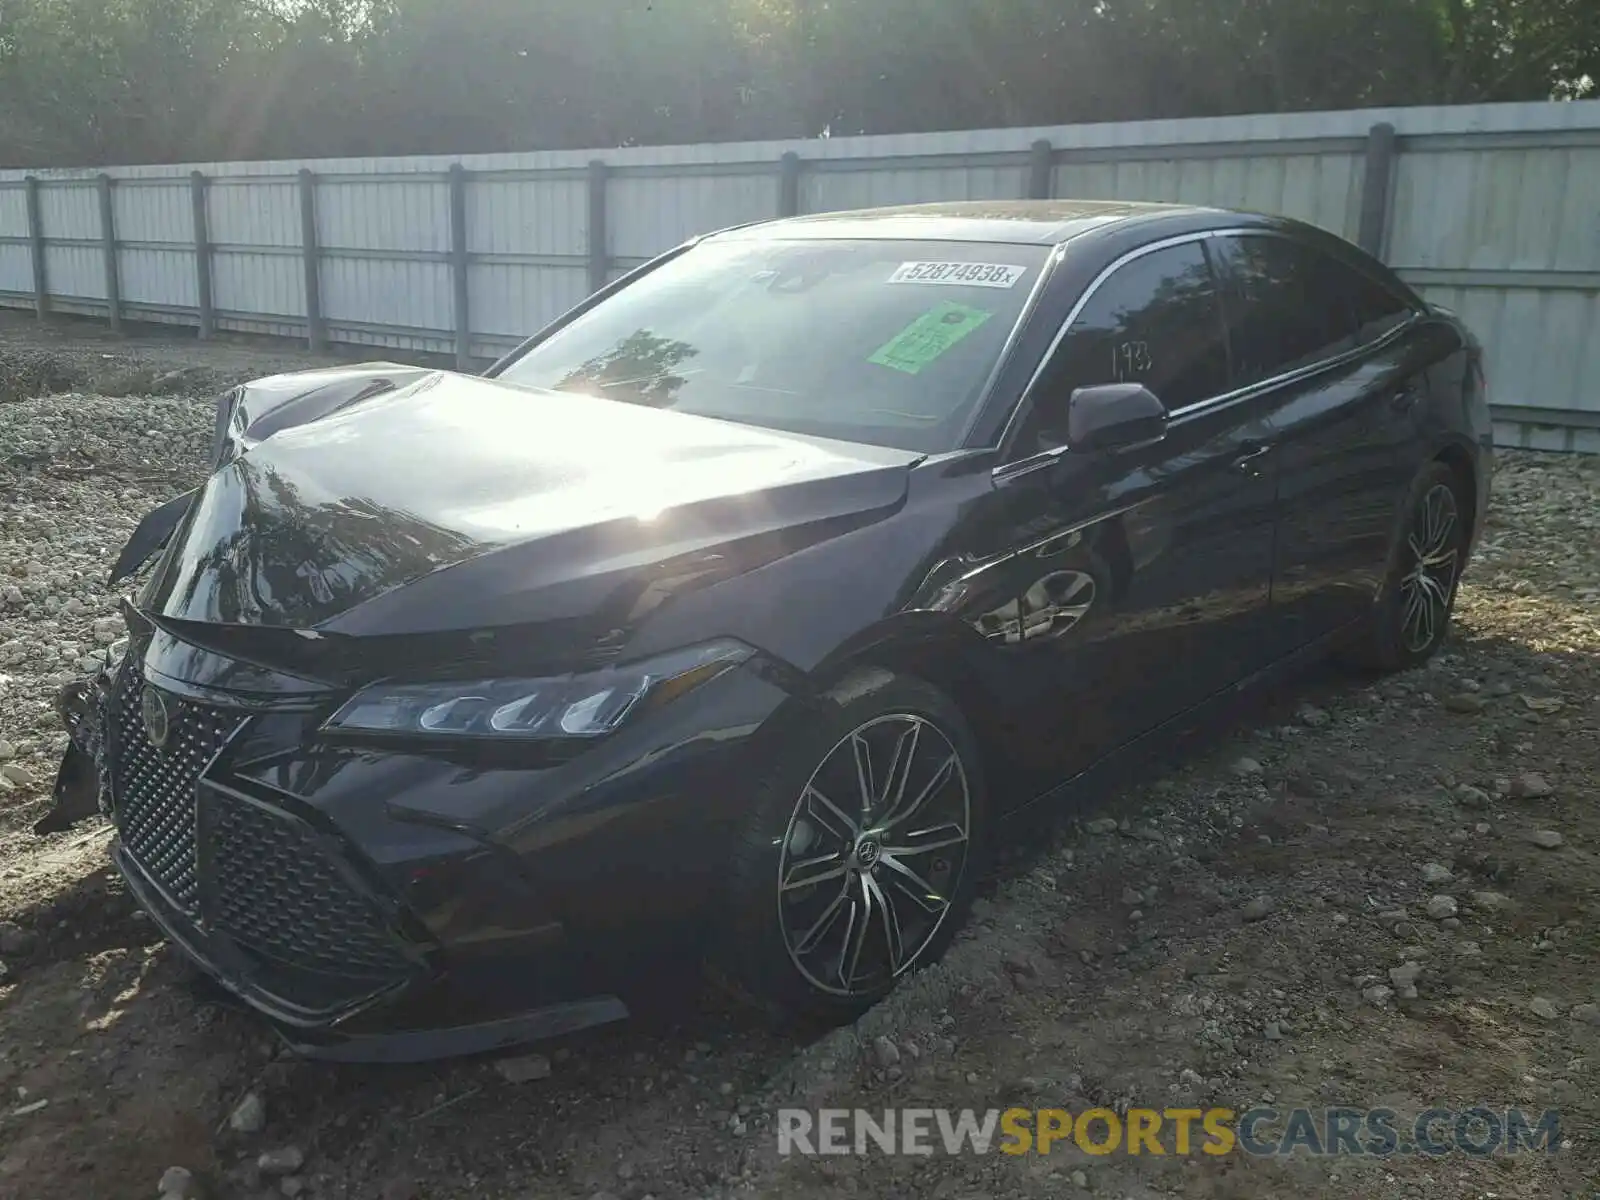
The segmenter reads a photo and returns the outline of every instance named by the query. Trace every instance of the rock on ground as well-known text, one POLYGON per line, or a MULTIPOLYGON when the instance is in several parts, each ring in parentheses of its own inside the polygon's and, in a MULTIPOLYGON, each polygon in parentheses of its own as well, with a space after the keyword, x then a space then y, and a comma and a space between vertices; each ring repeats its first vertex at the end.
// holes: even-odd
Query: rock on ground
POLYGON ((167 1169, 162 1175, 158 1183, 158 1195, 166 1200, 195 1200, 200 1194, 199 1186, 192 1173, 186 1167, 174 1166, 167 1169))
POLYGON ((256 1166, 263 1175, 287 1175, 296 1172, 305 1164, 305 1153, 297 1146, 289 1145, 262 1152, 257 1159, 256 1166))
POLYGON ((266 1110, 265 1103, 259 1093, 252 1091, 245 1095, 229 1116, 229 1126, 236 1132, 247 1134, 260 1133, 266 1126, 266 1110))
POLYGON ((494 1063, 496 1072, 509 1083, 518 1084, 536 1081, 548 1078, 552 1073, 552 1065, 550 1059, 541 1054, 530 1054, 500 1059, 494 1063))

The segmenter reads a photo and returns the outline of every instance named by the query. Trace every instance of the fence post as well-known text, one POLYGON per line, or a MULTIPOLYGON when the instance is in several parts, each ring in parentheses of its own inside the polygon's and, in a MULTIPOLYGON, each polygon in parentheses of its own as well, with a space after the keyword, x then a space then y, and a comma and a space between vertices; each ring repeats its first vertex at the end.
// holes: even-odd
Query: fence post
POLYGON ((1358 244, 1375 257, 1381 258, 1385 249, 1389 225, 1391 188, 1394 161, 1398 150, 1395 127, 1388 123, 1377 123, 1370 128, 1365 151, 1365 167, 1358 239, 1358 244))
POLYGON ((214 335, 215 321, 212 280, 212 254, 209 233, 207 198, 208 180, 200 170, 193 170, 190 176, 194 251, 195 255, 198 314, 198 338, 209 339, 214 335))
POLYGON ((298 173, 304 276, 308 347, 314 352, 321 352, 326 347, 326 334, 321 304, 318 243, 317 238, 315 196, 315 176, 309 168, 301 168, 298 173))
POLYGON ((1031 199, 1052 199, 1054 168, 1054 150, 1051 142, 1046 139, 1039 139, 1032 143, 1030 150, 1030 161, 1027 197, 1031 199))
POLYGON ((609 171, 606 162, 597 159, 589 162, 588 185, 588 266, 589 288, 591 293, 602 289, 609 282, 610 261, 607 231, 607 183, 609 171))
POLYGON ((118 246, 115 228, 113 181, 109 173, 101 172, 97 181, 109 326, 112 333, 120 333, 122 329, 122 309, 118 257, 118 246))
POLYGON ((451 263, 454 301, 453 306, 456 363, 457 369, 464 372, 471 368, 471 342, 469 286, 469 263, 466 198, 467 173, 461 163, 453 163, 449 169, 449 197, 451 228, 451 263))
POLYGON ((778 216, 782 218, 794 217, 800 213, 800 184, 801 160, 796 152, 790 151, 783 154, 780 161, 778 216))
POLYGON ((32 270, 35 295, 36 316, 41 322, 46 319, 50 310, 50 303, 45 256, 45 241, 42 223, 38 178, 30 175, 25 178, 25 199, 30 241, 32 270))

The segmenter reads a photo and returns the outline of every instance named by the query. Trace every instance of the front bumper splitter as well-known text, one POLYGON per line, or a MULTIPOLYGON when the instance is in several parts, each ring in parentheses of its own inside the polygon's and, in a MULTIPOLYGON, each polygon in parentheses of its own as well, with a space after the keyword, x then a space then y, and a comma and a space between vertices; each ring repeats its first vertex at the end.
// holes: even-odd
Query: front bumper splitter
POLYGON ((282 1041, 295 1054, 310 1059, 335 1062, 405 1064, 502 1051, 629 1018, 629 1012, 623 1001, 614 995, 602 995, 581 1000, 555 1004, 497 1020, 462 1026, 422 1030, 375 1033, 344 1033, 332 1030, 326 1037, 307 1037, 307 1031, 274 1027, 282 1041))
POLYGON ((607 994, 556 1003, 498 1018, 462 1025, 439 1024, 416 1028, 384 1028, 382 1009, 424 980, 374 994, 368 1000, 336 1014, 314 1014, 291 1007, 254 984, 247 973, 227 961, 233 957, 199 931, 173 919, 163 899, 118 844, 112 851, 113 860, 138 902, 175 946, 233 999, 267 1020, 276 1034, 293 1053, 306 1058, 326 1061, 403 1064, 499 1051, 629 1018, 629 1010, 618 996, 607 994))

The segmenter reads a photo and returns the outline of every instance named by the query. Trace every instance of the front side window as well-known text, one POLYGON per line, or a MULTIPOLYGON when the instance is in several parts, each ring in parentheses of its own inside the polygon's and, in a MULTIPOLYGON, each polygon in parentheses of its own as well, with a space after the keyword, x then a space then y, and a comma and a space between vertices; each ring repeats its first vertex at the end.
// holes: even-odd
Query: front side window
POLYGON ((728 240, 707 242, 658 267, 511 362, 499 375, 508 382, 808 434, 927 452, 955 449, 1048 258, 1047 246, 878 240, 728 240))
POLYGON ((1102 384, 1130 382, 1145 384, 1171 413, 1227 391, 1228 355, 1222 312, 1204 246, 1197 241, 1153 251, 1122 265, 1094 291, 1062 341, 1034 389, 1032 408, 1021 433, 1017 452, 1023 456, 1064 444, 1068 401, 1075 389, 1102 384))

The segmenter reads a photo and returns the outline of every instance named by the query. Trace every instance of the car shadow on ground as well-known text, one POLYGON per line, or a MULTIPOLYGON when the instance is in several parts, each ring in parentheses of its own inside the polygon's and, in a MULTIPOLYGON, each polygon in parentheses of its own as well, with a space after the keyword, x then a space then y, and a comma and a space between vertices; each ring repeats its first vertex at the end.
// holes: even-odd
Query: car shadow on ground
MULTIPOLYGON (((161 936, 137 906, 110 862, 104 862, 63 890, 56 892, 13 915, 11 920, 27 931, 26 942, 29 948, 25 954, 6 957, 8 966, 18 971, 70 959, 86 959, 109 950, 125 950, 149 944, 161 936)), ((94 839, 97 851, 102 853, 110 832, 94 839)))

